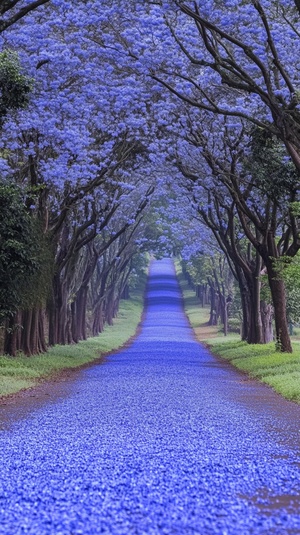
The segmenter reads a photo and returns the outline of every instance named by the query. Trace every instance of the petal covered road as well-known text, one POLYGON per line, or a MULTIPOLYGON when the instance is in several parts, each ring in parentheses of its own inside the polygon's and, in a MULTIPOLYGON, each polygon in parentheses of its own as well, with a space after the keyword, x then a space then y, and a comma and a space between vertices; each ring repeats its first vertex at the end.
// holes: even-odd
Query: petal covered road
POLYGON ((48 392, 47 401, 38 398, 31 407, 2 406, 0 506, 1 515, 0 534, 69 535, 105 534, 110 535, 195 535, 291 534, 300 533, 300 470, 299 447, 300 407, 282 399, 268 388, 252 381, 218 361, 196 341, 182 310, 182 301, 172 262, 168 260, 153 261, 147 295, 147 312, 140 335, 129 348, 108 357, 105 363, 80 372, 75 380, 58 385, 48 392))

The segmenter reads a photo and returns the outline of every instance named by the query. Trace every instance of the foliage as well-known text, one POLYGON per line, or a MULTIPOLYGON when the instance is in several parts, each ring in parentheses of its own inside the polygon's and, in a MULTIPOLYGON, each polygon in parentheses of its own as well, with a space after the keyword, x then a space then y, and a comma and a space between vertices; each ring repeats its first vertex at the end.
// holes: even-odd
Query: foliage
POLYGON ((287 315, 290 322, 294 324, 300 323, 300 254, 298 253, 295 257, 291 258, 286 256, 276 260, 276 268, 279 276, 284 280, 287 292, 287 315))
POLYGON ((283 207, 282 204, 287 194, 297 188, 299 181, 299 173, 289 158, 283 145, 269 131, 258 128, 254 128, 251 133, 251 152, 244 162, 245 168, 249 170, 253 177, 255 175, 255 185, 261 193, 273 199, 283 207))
MULTIPOLYGON (((282 231, 279 254, 295 255, 297 230, 296 214, 298 173, 294 170, 300 168, 299 103, 298 85, 299 67, 295 59, 300 54, 298 13, 295 7, 285 2, 279 7, 276 0, 252 2, 212 2, 204 0, 199 9, 197 2, 181 1, 140 2, 130 0, 130 9, 121 2, 74 1, 71 6, 59 0, 49 3, 42 9, 33 11, 0 36, 2 49, 17 51, 4 53, 2 63, 7 64, 3 84, 11 78, 24 96, 12 99, 20 109, 5 115, 0 145, 0 175, 23 184, 32 194, 27 203, 47 235, 54 258, 51 303, 64 327, 60 339, 70 340, 73 336, 66 330, 73 320, 78 326, 83 318, 76 318, 88 291, 90 308, 102 317, 104 308, 126 280, 134 254, 148 250, 159 255, 180 253, 185 260, 210 247, 213 234, 242 288, 246 278, 256 280, 262 266, 255 253, 248 254, 249 238, 261 255, 265 232, 273 236, 282 231), (29 102, 30 79, 22 76, 15 52, 19 54, 26 73, 35 79, 29 102), (275 205, 268 209, 270 198, 275 205)), ((2 86, 7 109, 11 109, 10 93, 2 86)), ((271 251, 264 251, 265 266, 271 251)), ((16 15, 22 2, 14 2, 16 15)), ((52 278, 45 273, 41 280, 52 278)))
POLYGON ((0 120, 2 120, 7 114, 9 110, 14 110, 24 108, 28 105, 29 100, 29 96, 33 86, 33 80, 21 73, 21 68, 18 55, 17 53, 10 51, 5 51, 0 53, 0 120))
POLYGON ((197 285, 200 284, 206 284, 209 277, 213 276, 212 271, 213 267, 212 264, 212 260, 210 256, 202 254, 195 256, 191 256, 188 261, 183 261, 184 268, 188 271, 189 274, 193 283, 197 285))
POLYGON ((141 283, 145 279, 147 270, 149 263, 149 256, 145 253, 136 253, 132 258, 132 263, 131 270, 128 282, 129 288, 131 290, 135 290, 141 283))
POLYGON ((20 189, 11 183, 1 182, 0 185, 0 319, 1 321, 15 312, 17 308, 22 306, 25 295, 25 290, 27 291, 30 279, 34 278, 40 270, 41 264, 39 242, 37 242, 37 235, 35 226, 33 220, 28 213, 24 201, 24 197, 20 189))

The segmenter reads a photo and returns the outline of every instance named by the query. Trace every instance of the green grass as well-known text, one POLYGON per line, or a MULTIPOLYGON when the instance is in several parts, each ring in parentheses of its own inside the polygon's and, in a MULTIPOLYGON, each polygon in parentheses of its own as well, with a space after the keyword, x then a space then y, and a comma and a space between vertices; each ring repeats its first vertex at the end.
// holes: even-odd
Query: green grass
POLYGON ((63 370, 76 368, 92 362, 110 352, 120 348, 135 334, 142 315, 143 307, 143 297, 145 286, 145 281, 132 295, 131 299, 121 301, 118 317, 114 321, 113 326, 106 326, 104 330, 100 335, 78 343, 78 344, 62 346, 58 345, 50 348, 47 353, 30 357, 20 355, 16 357, 0 356, 0 396, 4 396, 15 393, 21 390, 30 388, 37 384, 38 381, 50 378, 54 374, 58 374, 63 370))
POLYGON ((209 308, 201 308, 199 301, 194 292, 188 286, 182 275, 179 264, 176 265, 177 274, 182 290, 184 301, 185 311, 194 330, 196 336, 198 340, 208 345, 212 353, 231 363, 235 367, 244 372, 249 376, 267 384, 284 397, 290 400, 300 403, 300 343, 298 339, 293 339, 293 353, 291 354, 277 352, 275 349, 275 343, 251 345, 241 341, 239 335, 234 334, 224 337, 219 327, 212 327, 207 325, 209 314, 209 308))

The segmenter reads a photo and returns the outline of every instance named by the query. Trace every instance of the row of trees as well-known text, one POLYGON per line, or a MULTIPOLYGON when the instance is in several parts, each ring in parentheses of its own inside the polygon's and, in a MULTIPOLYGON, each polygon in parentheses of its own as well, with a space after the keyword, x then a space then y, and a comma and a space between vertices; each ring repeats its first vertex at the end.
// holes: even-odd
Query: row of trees
MULTIPOLYGON (((287 318, 287 305, 284 278, 281 272, 282 260, 291 259, 297 254, 300 246, 298 197, 299 193, 299 135, 298 68, 294 59, 299 54, 299 6, 287 1, 282 3, 254 0, 241 4, 232 0, 224 5, 218 2, 161 2, 153 8, 152 16, 169 46, 168 57, 152 66, 148 74, 177 98, 177 140, 174 161, 182 176, 181 191, 187 190, 196 214, 205 225, 211 229, 221 249, 225 254, 240 288, 243 312, 243 338, 253 344, 266 341, 260 293, 262 273, 267 274, 274 310, 277 345, 283 351, 291 351, 287 318)), ((149 19, 140 25, 144 28, 150 23, 149 19)))
MULTIPOLYGON (((39 271, 39 281, 50 280, 47 300, 36 301, 10 320, 6 349, 13 354, 16 347, 31 352, 45 348, 41 322, 46 301, 50 343, 75 341, 85 336, 85 302, 97 317, 104 318, 97 308, 114 310, 113 288, 122 288, 135 250, 147 247, 145 237, 150 236, 148 249, 158 240, 160 245, 173 236, 172 252, 182 250, 187 258, 204 246, 203 235, 212 236, 225 257, 240 290, 243 316, 242 338, 252 344, 268 340, 261 288, 262 277, 267 278, 273 304, 277 345, 283 351, 291 351, 287 315, 285 268, 295 258, 300 247, 299 210, 300 126, 297 58, 300 52, 300 20, 298 3, 291 0, 250 0, 246 2, 159 0, 155 2, 122 1, 76 2, 45 2, 44 6, 27 3, 31 9, 0 35, 1 47, 19 55, 26 76, 22 78, 25 108, 16 110, 11 106, 4 108, 0 147, 0 170, 3 181, 20 187, 26 212, 36 223, 40 256, 50 254, 52 262, 37 258, 35 264, 45 266, 39 271), (168 225, 159 223, 157 229, 150 229, 143 219, 153 196, 164 200, 158 204, 171 212, 168 225), (102 295, 103 280, 110 284, 102 295), (24 326, 17 335, 16 323, 24 326), (200 225, 202 238, 194 232, 200 225)), ((6 2, 8 9, 5 20, 23 11, 23 3, 6 2)), ((35 281, 35 288, 48 285, 35 281)))
POLYGON ((46 351, 48 345, 73 343, 101 332, 106 321, 110 325, 117 312, 120 298, 127 294, 130 277, 140 262, 139 257, 146 248, 141 242, 145 215, 155 190, 155 177, 141 178, 140 169, 147 166, 148 152, 145 143, 146 120, 138 121, 136 104, 129 107, 121 102, 122 89, 113 73, 108 81, 103 72, 103 59, 96 57, 93 47, 87 48, 80 28, 82 23, 63 5, 49 6, 43 10, 33 10, 44 2, 36 2, 23 18, 1 37, 5 51, 2 56, 1 102, 3 122, 1 136, 1 166, 2 178, 0 188, 1 218, 0 265, 1 278, 0 299, 0 314, 5 333, 4 352, 14 356, 19 350, 28 355, 46 351))

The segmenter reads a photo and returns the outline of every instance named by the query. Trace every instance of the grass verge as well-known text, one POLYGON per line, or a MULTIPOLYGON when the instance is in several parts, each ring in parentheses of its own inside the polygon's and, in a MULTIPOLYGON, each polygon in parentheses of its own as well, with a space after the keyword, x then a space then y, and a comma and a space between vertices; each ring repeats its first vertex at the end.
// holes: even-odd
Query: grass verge
POLYGON ((122 300, 120 306, 119 313, 112 326, 106 326, 104 330, 100 335, 73 345, 57 345, 49 349, 47 353, 30 357, 20 355, 16 357, 0 356, 0 397, 4 397, 32 387, 42 380, 48 379, 66 370, 80 367, 97 360, 109 353, 122 347, 135 335, 142 316, 144 301, 143 297, 146 283, 146 276, 142 285, 134 292, 129 300, 122 300))
POLYGON ((300 403, 300 341, 294 339, 292 343, 293 347, 293 353, 291 354, 276 352, 274 343, 264 345, 260 344, 251 345, 245 342, 241 341, 239 336, 235 334, 230 334, 226 337, 222 334, 217 326, 208 326, 209 312, 208 308, 201 308, 199 301, 193 290, 189 288, 188 284, 183 277, 179 264, 176 264, 176 269, 183 295, 185 311, 192 327, 198 340, 208 346, 212 353, 231 363, 233 366, 246 373, 251 377, 267 384, 284 397, 295 402, 300 403))

